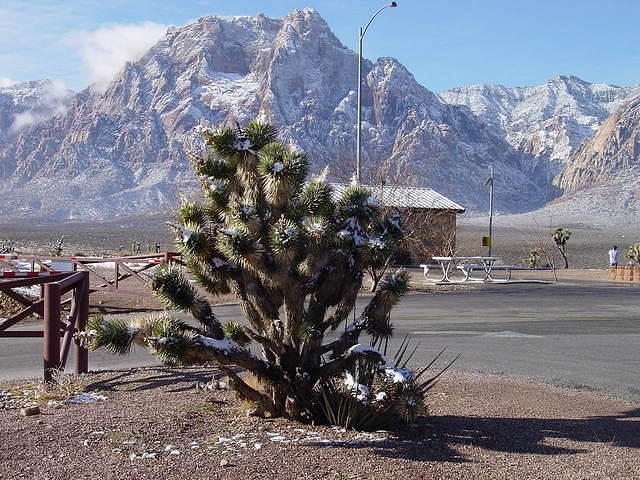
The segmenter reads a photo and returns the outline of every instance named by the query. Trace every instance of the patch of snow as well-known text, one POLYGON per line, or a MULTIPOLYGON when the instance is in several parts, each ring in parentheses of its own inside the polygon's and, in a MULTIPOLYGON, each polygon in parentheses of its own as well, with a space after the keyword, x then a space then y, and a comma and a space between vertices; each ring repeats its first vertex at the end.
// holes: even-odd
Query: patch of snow
POLYGON ((28 297, 40 297, 40 285, 32 285, 34 286, 26 287, 19 287, 12 289, 15 292, 28 297))
POLYGON ((223 181, 218 180, 213 177, 208 177, 207 180, 207 188, 210 190, 218 192, 222 192, 226 190, 227 186, 226 185, 223 181))
POLYGON ((386 399, 387 401, 388 395, 385 393, 387 392, 380 392, 376 394, 375 399, 376 402, 384 402, 386 399))
POLYGON ((369 390, 367 386, 357 382, 350 372, 345 371, 345 378, 344 382, 346 387, 353 393, 357 400, 363 403, 367 403, 369 396, 369 390))
POLYGON ((246 151, 254 153, 253 149, 252 148, 253 146, 250 140, 246 139, 242 140, 239 140, 235 142, 234 141, 233 147, 235 150, 246 151))
POLYGON ((66 400, 66 403, 80 404, 85 403, 94 403, 107 400, 107 397, 102 395, 90 393, 79 393, 71 397, 66 400))
POLYGON ((226 355, 227 354, 232 351, 240 351, 244 349, 241 346, 234 342, 226 338, 221 339, 219 340, 208 337, 201 335, 196 335, 195 341, 206 347, 221 351, 226 355))
POLYGON ((133 453, 129 455, 129 459, 132 461, 138 460, 155 459, 159 453, 155 452, 149 453, 150 452, 145 452, 140 455, 137 455, 133 453))

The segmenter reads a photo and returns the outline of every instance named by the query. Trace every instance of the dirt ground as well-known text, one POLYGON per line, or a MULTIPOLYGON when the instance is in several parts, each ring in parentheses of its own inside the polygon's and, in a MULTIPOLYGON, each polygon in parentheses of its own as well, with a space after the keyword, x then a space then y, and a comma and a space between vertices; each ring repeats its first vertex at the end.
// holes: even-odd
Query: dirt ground
POLYGON ((105 399, 92 404, 43 403, 41 415, 22 417, 17 408, 23 391, 37 391, 38 386, 25 382, 0 383, 5 408, 0 410, 0 478, 4 480, 24 478, 33 479, 187 479, 198 478, 225 479, 394 479, 402 478, 447 479, 640 479, 640 407, 582 392, 564 390, 519 379, 449 372, 427 398, 431 413, 414 426, 368 433, 299 424, 281 419, 269 420, 247 417, 231 392, 220 390, 195 392, 195 383, 210 381, 212 372, 198 368, 148 368, 85 375, 84 390, 105 399), (7 401, 9 391, 18 395, 7 401))
MULTIPOLYGON (((585 269, 605 269, 608 265, 608 252, 614 244, 620 248, 620 264, 628 263, 629 259, 625 257, 629 245, 640 242, 640 229, 613 227, 564 224, 559 220, 553 223, 527 224, 518 224, 511 222, 509 216, 496 218, 494 226, 492 255, 502 257, 504 264, 524 265, 524 259, 528 257, 530 250, 537 249, 541 255, 543 263, 547 262, 543 252, 547 252, 554 260, 556 266, 563 267, 563 262, 557 249, 551 240, 550 231, 556 227, 567 227, 573 232, 566 245, 567 256, 570 268, 585 269)), ((488 235, 488 226, 463 220, 459 227, 457 242, 459 255, 475 255, 488 253, 487 247, 481 247, 482 236, 488 235)))
MULTIPOLYGON (((165 218, 157 216, 140 219, 131 219, 91 225, 76 223, 66 224, 62 226, 0 225, 0 241, 13 241, 16 251, 26 254, 48 252, 48 248, 63 234, 65 238, 63 255, 116 255, 131 250, 131 244, 136 241, 140 243, 142 254, 152 249, 159 243, 162 251, 172 250, 173 239, 165 224, 165 218)), ((640 242, 640 231, 629 227, 623 229, 616 227, 563 224, 560 219, 552 220, 529 221, 525 224, 513 222, 510 216, 497 216, 494 223, 492 254, 503 258, 505 264, 524 265, 524 260, 531 249, 546 250, 555 260, 557 265, 561 265, 561 259, 550 239, 550 230, 558 226, 569 227, 573 232, 567 244, 567 254, 571 268, 606 268, 608 259, 607 252, 615 243, 621 250, 621 261, 626 262, 624 255, 629 244, 640 242)), ((478 255, 488 253, 487 248, 481 246, 481 237, 488 234, 485 220, 460 218, 457 236, 458 255, 478 255)), ((416 258, 418 264, 423 262, 416 258)))

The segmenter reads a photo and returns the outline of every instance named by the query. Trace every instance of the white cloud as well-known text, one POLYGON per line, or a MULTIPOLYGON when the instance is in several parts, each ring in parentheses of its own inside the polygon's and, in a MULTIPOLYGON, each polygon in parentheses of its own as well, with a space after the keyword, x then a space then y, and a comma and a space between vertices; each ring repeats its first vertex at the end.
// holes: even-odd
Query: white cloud
POLYGON ((0 88, 7 87, 11 86, 17 83, 19 83, 9 78, 5 77, 0 77, 0 88))
POLYGON ((17 134, 22 130, 32 125, 34 125, 43 121, 47 119, 41 114, 36 113, 30 110, 23 112, 19 113, 14 116, 14 120, 9 130, 9 134, 17 134))
POLYGON ((9 134, 13 135, 17 134, 26 128, 45 121, 54 116, 65 114, 67 107, 67 102, 72 94, 66 87, 63 82, 57 80, 45 82, 42 86, 43 89, 39 94, 37 101, 30 109, 14 115, 14 119, 9 129, 9 134))
POLYGON ((43 97, 48 101, 57 103, 60 99, 66 98, 72 93, 68 90, 63 81, 59 80, 50 80, 47 85, 43 97))
POLYGON ((71 34, 68 38, 69 42, 78 47, 81 55, 89 72, 90 78, 98 90, 104 90, 117 73, 127 61, 135 61, 142 57, 166 32, 168 26, 149 21, 139 24, 117 25, 101 28, 92 32, 84 31, 71 34))

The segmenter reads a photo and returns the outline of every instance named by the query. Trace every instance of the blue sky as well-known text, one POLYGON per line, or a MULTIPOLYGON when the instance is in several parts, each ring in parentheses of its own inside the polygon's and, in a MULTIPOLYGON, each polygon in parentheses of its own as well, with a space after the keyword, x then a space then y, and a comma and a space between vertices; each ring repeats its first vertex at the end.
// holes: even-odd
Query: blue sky
MULTIPOLYGON (((573 74, 587 81, 630 85, 640 83, 640 46, 637 33, 640 22, 640 10, 636 1, 548 0, 526 1, 489 0, 440 2, 429 0, 398 0, 398 8, 385 10, 373 23, 365 39, 364 54, 369 60, 388 55, 399 59, 426 88, 435 91, 476 83, 497 83, 505 85, 534 85, 560 74, 573 74)), ((321 14, 341 41, 351 49, 356 50, 358 30, 384 2, 375 0, 288 0, 268 1, 246 0, 175 1, 149 0, 0 0, 0 82, 49 78, 62 81, 70 88, 78 90, 104 77, 136 47, 146 49, 145 41, 153 41, 166 25, 182 25, 204 15, 254 15, 260 12, 272 17, 282 17, 294 8, 313 7, 321 14)))

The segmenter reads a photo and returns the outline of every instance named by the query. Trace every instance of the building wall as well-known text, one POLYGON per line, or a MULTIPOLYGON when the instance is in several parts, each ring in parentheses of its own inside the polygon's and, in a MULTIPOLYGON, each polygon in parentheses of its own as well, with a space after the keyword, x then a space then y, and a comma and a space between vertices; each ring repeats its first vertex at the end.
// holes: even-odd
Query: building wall
POLYGON ((431 263, 433 256, 450 256, 456 254, 456 233, 457 229, 456 212, 452 210, 426 209, 413 209, 408 208, 400 210, 402 221, 406 234, 406 238, 402 247, 403 253, 410 255, 412 263, 431 263))

